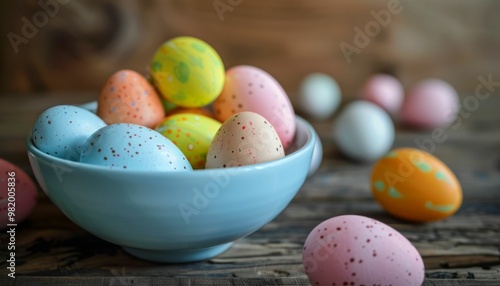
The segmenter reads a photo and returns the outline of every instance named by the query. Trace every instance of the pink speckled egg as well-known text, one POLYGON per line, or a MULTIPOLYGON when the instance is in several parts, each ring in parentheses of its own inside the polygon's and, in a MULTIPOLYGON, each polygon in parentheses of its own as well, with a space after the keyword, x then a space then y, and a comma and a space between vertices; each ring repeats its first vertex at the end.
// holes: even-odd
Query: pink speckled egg
POLYGON ((372 102, 378 105, 383 108, 388 112, 393 114, 398 113, 402 105, 404 97, 404 92, 402 84, 394 77, 390 75, 386 74, 376 74, 371 76, 364 85, 361 92, 361 98, 372 102))
POLYGON ((143 76, 132 70, 120 70, 111 76, 106 83, 101 91, 98 101, 97 115, 104 120, 107 124, 124 123, 132 123, 152 128, 165 117, 165 112, 162 101, 152 85, 143 76))
POLYGON ((295 133, 295 120, 294 111, 290 101, 286 93, 278 82, 270 75, 261 69, 251 66, 237 66, 227 70, 224 87, 220 95, 214 102, 213 106, 216 119, 222 122, 234 114, 244 111, 249 111, 257 113, 266 118, 273 126, 277 132, 282 142, 285 149, 291 144, 295 133))
POLYGON ((303 264, 307 275, 312 285, 336 286, 353 285, 385 285, 400 286, 421 285, 424 279, 425 271, 422 259, 415 247, 402 235, 390 226, 371 218, 355 215, 343 215, 328 219, 314 228, 306 239, 303 250, 303 264))
POLYGON ((406 98, 401 111, 401 118, 404 123, 413 127, 420 128, 428 128, 445 127, 455 120, 459 110, 459 98, 454 88, 446 82, 438 79, 427 79, 417 84, 411 89, 406 98))
POLYGON ((0 189, 0 231, 8 228, 7 224, 18 224, 26 219, 36 205, 37 187, 30 177, 21 169, 12 163, 0 158, 0 183, 2 187, 0 189), (14 215, 9 215, 10 211, 14 215))
POLYGON ((227 119, 221 126, 215 135, 210 145, 206 160, 206 168, 221 168, 241 166, 259 163, 273 160, 281 158, 285 156, 284 149, 276 131, 266 118, 254 112, 241 112, 227 119))

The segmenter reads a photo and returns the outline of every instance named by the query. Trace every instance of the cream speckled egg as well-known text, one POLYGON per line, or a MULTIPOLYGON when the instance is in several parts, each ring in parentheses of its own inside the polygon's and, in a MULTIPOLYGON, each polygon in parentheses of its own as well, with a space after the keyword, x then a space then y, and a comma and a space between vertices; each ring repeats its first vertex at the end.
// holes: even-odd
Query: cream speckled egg
POLYGON ((242 112, 232 116, 226 120, 216 134, 208 151, 207 158, 206 168, 222 168, 249 165, 273 160, 281 158, 285 156, 284 150, 282 144, 276 131, 266 118, 254 112, 242 112))

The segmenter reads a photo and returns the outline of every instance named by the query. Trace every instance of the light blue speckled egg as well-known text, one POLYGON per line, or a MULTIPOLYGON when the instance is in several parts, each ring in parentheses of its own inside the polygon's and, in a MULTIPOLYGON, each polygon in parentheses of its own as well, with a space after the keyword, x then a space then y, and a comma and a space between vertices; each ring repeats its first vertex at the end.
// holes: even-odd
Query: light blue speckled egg
POLYGON ((122 169, 152 171, 191 171, 192 168, 189 162, 177 146, 168 139, 159 133, 153 130, 143 126, 134 124, 118 123, 109 125, 100 129, 90 136, 83 146, 80 158, 80 162, 104 166, 114 169, 122 169))
POLYGON ((96 131, 107 124, 95 114, 85 109, 79 107, 67 105, 58 105, 50 108, 44 111, 37 119, 32 130, 32 137, 34 145, 40 150, 47 154, 60 158, 74 161, 78 161, 81 151, 81 147, 90 136, 96 131))

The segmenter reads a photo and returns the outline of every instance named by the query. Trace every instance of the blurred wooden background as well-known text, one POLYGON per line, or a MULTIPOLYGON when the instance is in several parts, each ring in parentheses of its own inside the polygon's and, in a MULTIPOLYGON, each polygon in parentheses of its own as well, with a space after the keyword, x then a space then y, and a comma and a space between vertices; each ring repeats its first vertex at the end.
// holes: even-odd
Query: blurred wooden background
POLYGON ((107 78, 117 69, 130 68, 145 74, 150 58, 161 43, 175 36, 186 35, 198 37, 208 42, 218 51, 227 68, 240 64, 250 64, 263 68, 277 78, 295 102, 300 79, 312 72, 326 72, 337 80, 346 96, 355 96, 364 80, 372 73, 382 71, 394 74, 408 87, 423 78, 436 77, 449 81, 462 94, 471 94, 478 84, 477 76, 492 74, 493 80, 500 82, 500 0, 444 0, 440 1, 424 0, 415 1, 407 0, 339 1, 319 0, 151 0, 25 0, 21 1, 4 1, 0 4, 2 16, 1 92, 64 91, 99 91, 107 78), (388 5, 396 5, 401 13, 391 13, 391 20, 373 37, 369 37, 369 43, 353 54, 349 64, 340 47, 341 42, 355 46, 356 26, 364 31, 367 24, 375 20, 373 13, 388 9, 388 5), (31 34, 24 27, 23 18, 34 24, 37 31, 31 34), (12 44, 13 33, 26 39, 16 45, 12 44), (42 5, 51 5, 52 10, 43 9, 42 5))

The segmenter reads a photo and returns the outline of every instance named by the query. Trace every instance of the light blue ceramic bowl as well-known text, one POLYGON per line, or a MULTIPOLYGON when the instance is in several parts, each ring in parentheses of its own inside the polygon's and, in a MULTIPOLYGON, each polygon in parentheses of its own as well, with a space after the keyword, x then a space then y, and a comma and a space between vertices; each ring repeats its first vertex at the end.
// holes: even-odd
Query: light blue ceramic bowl
POLYGON ((229 248, 234 241, 254 232, 275 218, 287 206, 304 182, 308 174, 317 140, 317 135, 312 127, 304 120, 297 117, 297 133, 293 147, 284 158, 269 162, 235 168, 200 170, 189 172, 151 172, 124 170, 111 170, 104 167, 63 160, 46 154, 34 147, 30 137, 26 142, 31 166, 40 185, 55 205, 69 218, 84 229, 96 236, 123 247, 128 253, 146 260, 175 263, 203 260, 216 256, 229 248))

